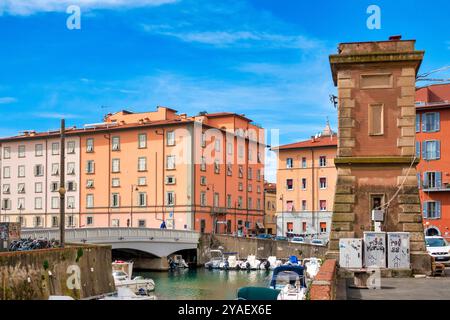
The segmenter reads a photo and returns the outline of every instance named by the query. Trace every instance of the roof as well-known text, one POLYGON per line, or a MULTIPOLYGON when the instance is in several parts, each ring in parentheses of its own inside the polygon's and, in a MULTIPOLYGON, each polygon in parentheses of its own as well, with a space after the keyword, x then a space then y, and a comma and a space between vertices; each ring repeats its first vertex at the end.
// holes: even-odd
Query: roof
POLYGON ((425 110, 423 109, 450 107, 450 83, 446 83, 444 84, 434 84, 427 86, 416 89, 415 101, 416 99, 416 106, 418 110, 425 110))
POLYGON ((276 183, 273 183, 265 181, 264 186, 264 190, 270 193, 271 192, 276 192, 276 183))
POLYGON ((314 138, 307 140, 302 141, 284 145, 272 148, 272 150, 276 150, 297 149, 301 149, 305 148, 305 149, 325 147, 337 147, 337 142, 338 142, 336 133, 335 135, 330 136, 314 138))
POLYGON ((228 112, 219 112, 215 113, 208 113, 203 116, 210 118, 216 117, 220 117, 235 116, 243 119, 249 122, 252 122, 252 120, 244 116, 246 115, 242 114, 239 114, 228 112))

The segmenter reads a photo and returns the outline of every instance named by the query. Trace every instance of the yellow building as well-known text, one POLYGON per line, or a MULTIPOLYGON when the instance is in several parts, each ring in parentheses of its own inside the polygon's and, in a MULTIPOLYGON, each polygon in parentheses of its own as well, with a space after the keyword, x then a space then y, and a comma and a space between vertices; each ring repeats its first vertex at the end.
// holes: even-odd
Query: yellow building
POLYGON ((267 235, 268 234, 276 235, 276 183, 270 183, 266 181, 264 185, 264 191, 265 211, 264 224, 267 235))

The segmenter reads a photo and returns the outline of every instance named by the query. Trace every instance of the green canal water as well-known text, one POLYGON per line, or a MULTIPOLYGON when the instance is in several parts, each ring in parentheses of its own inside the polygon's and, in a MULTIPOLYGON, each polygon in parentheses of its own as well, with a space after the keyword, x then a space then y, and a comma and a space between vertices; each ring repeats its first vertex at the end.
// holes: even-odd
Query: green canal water
POLYGON ((183 269, 175 271, 161 272, 148 272, 140 271, 133 274, 135 276, 142 276, 146 278, 152 278, 155 282, 155 291, 154 293, 159 300, 232 300, 236 298, 237 291, 240 287, 247 286, 262 286, 267 287, 270 281, 272 272, 263 270, 247 271, 239 271, 209 270, 202 268, 196 269, 183 269))

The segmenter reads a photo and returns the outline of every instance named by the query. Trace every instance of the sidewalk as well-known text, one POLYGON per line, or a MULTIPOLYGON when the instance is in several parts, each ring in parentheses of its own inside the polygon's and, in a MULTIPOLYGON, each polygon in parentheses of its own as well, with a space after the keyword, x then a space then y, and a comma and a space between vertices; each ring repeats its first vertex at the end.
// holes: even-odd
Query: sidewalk
POLYGON ((360 289, 348 288, 353 283, 353 279, 343 279, 339 280, 337 292, 337 300, 450 300, 450 269, 446 268, 446 277, 424 278, 382 278, 381 283, 381 289, 374 290, 372 289, 360 289))

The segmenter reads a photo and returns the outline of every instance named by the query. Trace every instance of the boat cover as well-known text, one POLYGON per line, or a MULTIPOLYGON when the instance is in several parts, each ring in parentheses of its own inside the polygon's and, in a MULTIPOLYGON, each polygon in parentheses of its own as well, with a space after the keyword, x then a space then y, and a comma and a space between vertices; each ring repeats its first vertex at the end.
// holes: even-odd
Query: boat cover
POLYGON ((275 268, 273 272, 272 279, 270 285, 270 287, 275 288, 277 280, 278 275, 281 273, 292 273, 293 277, 289 279, 291 283, 294 285, 298 275, 299 279, 300 277, 300 282, 302 286, 302 287, 306 287, 306 283, 304 273, 304 268, 303 266, 295 265, 283 265, 275 268))
POLYGON ((243 287, 239 289, 237 294, 237 298, 241 300, 277 300, 280 290, 276 290, 271 288, 261 287, 243 287))

